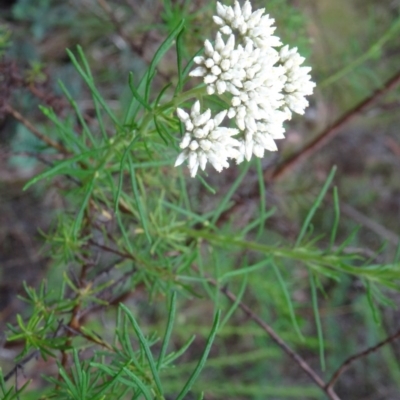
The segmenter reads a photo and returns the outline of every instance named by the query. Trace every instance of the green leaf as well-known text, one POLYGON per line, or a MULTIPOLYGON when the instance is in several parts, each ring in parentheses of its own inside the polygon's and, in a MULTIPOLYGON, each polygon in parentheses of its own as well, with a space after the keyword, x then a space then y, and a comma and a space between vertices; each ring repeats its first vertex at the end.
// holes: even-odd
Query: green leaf
POLYGON ((162 58, 173 44, 173 43, 178 35, 182 30, 185 24, 185 20, 183 18, 168 36, 164 42, 161 45, 155 54, 147 72, 147 73, 144 101, 147 102, 149 101, 150 89, 151 83, 154 77, 156 68, 158 64, 162 58))
POLYGON ((220 281, 222 282, 228 279, 236 276, 245 275, 249 274, 249 273, 257 271, 264 268, 270 264, 271 263, 271 259, 269 256, 267 259, 263 259, 263 260, 253 265, 249 266, 246 265, 244 268, 235 269, 235 270, 227 272, 220 277, 220 281))
MULTIPOLYGON (((68 168, 68 173, 75 171, 72 169, 70 169, 70 164, 83 160, 87 159, 92 156, 97 156, 101 149, 97 149, 82 153, 78 155, 67 159, 58 163, 51 168, 36 176, 26 183, 22 190, 28 189, 31 186, 39 181, 44 179, 48 179, 58 175, 64 174, 68 168)), ((79 169, 76 170, 79 171, 79 169)))
POLYGON ((214 212, 214 215, 211 221, 214 225, 215 224, 222 213, 225 209, 228 203, 235 192, 246 175, 251 165, 250 163, 247 163, 239 175, 226 194, 223 198, 219 203, 219 205, 214 212))
POLYGON ((128 163, 130 171, 131 182, 135 200, 142 225, 149 244, 152 244, 152 240, 148 227, 147 217, 144 212, 142 201, 141 197, 140 197, 135 173, 135 169, 132 162, 131 157, 132 156, 128 155, 128 163))
POLYGON ((121 159, 119 171, 119 181, 115 199, 114 202, 114 212, 116 213, 118 212, 119 202, 120 197, 122 192, 123 177, 124 171, 124 166, 125 160, 136 141, 138 141, 139 137, 137 134, 131 141, 125 150, 121 159))
POLYGON ((149 105, 140 95, 134 84, 133 79, 133 73, 131 72, 129 72, 129 86, 134 97, 146 110, 151 111, 151 107, 149 105))
POLYGON ((333 189, 334 208, 335 216, 334 222, 331 233, 330 242, 330 247, 331 249, 334 245, 334 244, 336 237, 338 227, 340 218, 340 207, 338 193, 338 191, 336 185, 333 189))
POLYGON ((320 316, 319 313, 317 294, 315 280, 316 278, 310 270, 309 274, 310 284, 312 297, 312 301, 314 314, 317 330, 318 337, 319 349, 321 368, 324 372, 325 368, 325 365, 324 340, 320 316))
POLYGON ((274 260, 272 259, 271 263, 276 276, 280 285, 282 291, 286 300, 291 320, 294 328, 300 339, 300 340, 304 341, 305 339, 301 331, 296 318, 292 301, 288 290, 284 280, 280 271, 274 260))
POLYGON ((92 193, 93 192, 96 179, 96 173, 95 173, 90 181, 86 186, 84 198, 81 205, 75 220, 73 227, 73 237, 77 238, 80 232, 82 222, 85 211, 91 197, 92 193))
POLYGON ((184 27, 182 27, 182 28, 178 35, 177 36, 176 43, 177 63, 178 79, 178 83, 176 87, 175 94, 181 92, 183 85, 183 81, 184 77, 182 73, 182 63, 183 43, 183 39, 184 27))
POLYGON ((141 345, 145 353, 147 361, 148 361, 150 369, 154 379, 158 393, 161 395, 163 394, 163 391, 161 383, 156 364, 155 363, 148 342, 144 336, 136 320, 133 315, 130 311, 122 302, 119 306, 126 314, 131 323, 141 345))
POLYGON ((296 242, 295 247, 299 246, 306 232, 315 213, 322 202, 327 192, 336 172, 336 166, 334 166, 331 171, 320 193, 311 208, 304 222, 296 242))
POLYGON ((208 355, 210 351, 215 338, 216 334, 218 330, 221 312, 222 311, 217 311, 210 334, 207 341, 206 346, 202 355, 195 369, 189 378, 182 390, 176 398, 176 400, 183 400, 188 392, 190 391, 194 383, 198 377, 205 365, 208 355))
MULTIPOLYGON (((120 123, 114 114, 108 106, 103 98, 97 89, 94 83, 92 76, 87 74, 82 68, 73 53, 67 48, 66 51, 76 69, 89 88, 92 94, 98 101, 108 115, 115 124, 117 126, 122 129, 122 127, 120 123)), ((85 56, 81 47, 77 46, 78 53, 84 65, 87 66, 88 64, 85 56)))
POLYGON ((226 314, 222 322, 221 321, 220 329, 222 329, 236 310, 238 307, 242 299, 245 292, 246 286, 247 288, 248 275, 246 274, 243 279, 242 282, 238 295, 237 295, 235 300, 226 314))
POLYGON ((170 303, 169 308, 168 320, 166 329, 159 357, 157 364, 157 368, 159 371, 162 365, 171 336, 176 312, 176 294, 175 290, 172 294, 170 303))

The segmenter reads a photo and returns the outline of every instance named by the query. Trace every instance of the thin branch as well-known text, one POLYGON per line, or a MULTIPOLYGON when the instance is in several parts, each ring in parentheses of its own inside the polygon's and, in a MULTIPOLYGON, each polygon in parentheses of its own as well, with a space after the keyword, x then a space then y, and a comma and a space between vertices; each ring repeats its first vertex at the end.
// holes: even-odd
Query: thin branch
POLYGON ((21 368, 31 360, 36 357, 40 354, 39 350, 35 350, 30 354, 25 357, 12 368, 4 377, 4 381, 6 382, 16 373, 19 368, 21 368))
MULTIPOLYGON (((79 291, 85 287, 85 279, 88 267, 88 264, 83 264, 81 268, 80 274, 77 282, 79 290, 76 295, 74 300, 78 300, 76 304, 73 308, 71 313, 71 317, 66 327, 72 329, 66 331, 66 338, 65 349, 61 349, 61 365, 65 370, 68 362, 68 354, 66 350, 71 347, 72 343, 72 331, 81 331, 80 317, 80 313, 82 306, 82 300, 79 291)), ((61 382, 61 375, 59 372, 58 379, 61 382)))
POLYGON ((6 112, 13 116, 16 120, 20 122, 40 140, 47 144, 49 146, 57 150, 61 153, 67 155, 70 153, 65 149, 65 147, 49 138, 42 133, 28 120, 20 113, 7 103, 5 107, 6 112))
MULTIPOLYGON (((390 150, 395 156, 400 157, 400 144, 393 138, 389 136, 388 138, 387 136, 385 141, 387 146, 390 150)), ((397 107, 400 108, 400 105, 397 107)))
POLYGON ((400 338, 400 330, 395 333, 384 340, 380 342, 374 346, 367 349, 350 357, 344 362, 342 364, 336 371, 333 375, 329 382, 326 384, 325 389, 327 390, 332 389, 338 378, 343 374, 343 372, 350 367, 350 365, 359 359, 368 355, 376 351, 385 345, 390 343, 399 338, 400 338))
MULTIPOLYGON (((21 368, 27 363, 34 358, 40 355, 40 351, 39 350, 35 350, 30 354, 25 357, 19 362, 15 365, 11 371, 4 376, 4 381, 7 382, 13 375, 17 373, 18 369, 21 368)), ((52 336, 52 338, 55 338, 63 325, 62 321, 58 321, 58 325, 56 330, 55 331, 52 336)))
MULTIPOLYGON (((301 356, 291 349, 279 335, 248 306, 241 301, 240 300, 237 304, 247 316, 263 329, 278 346, 295 361, 298 365, 311 379, 315 384, 325 392, 329 399, 334 400, 341 400, 334 391, 332 387, 329 387, 301 356)), ((221 292, 233 303, 236 303, 238 299, 234 294, 225 287, 219 287, 218 282, 211 278, 208 278, 208 282, 215 287, 218 287, 221 292)), ((193 268, 198 271, 196 267, 193 268)))
POLYGON ((129 259, 135 261, 136 261, 134 257, 128 253, 123 252, 105 245, 98 243, 95 241, 91 239, 89 239, 88 242, 89 244, 94 246, 105 251, 119 256, 125 259, 129 259))
POLYGON ((72 334, 76 336, 80 336, 93 343, 100 346, 112 351, 113 350, 112 346, 105 341, 98 335, 96 333, 96 336, 91 336, 85 333, 80 329, 78 330, 66 325, 65 327, 66 331, 68 331, 72 333, 72 334))
POLYGON ((307 145, 282 162, 272 173, 267 170, 264 176, 267 181, 275 181, 281 178, 284 174, 309 157, 335 137, 343 126, 351 121, 355 117, 377 101, 380 97, 396 87, 400 82, 400 70, 395 75, 386 82, 383 87, 377 90, 370 96, 365 99, 347 112, 329 127, 323 131, 313 140, 307 145))
POLYGON ((361 213, 356 209, 348 204, 340 202, 340 208, 341 212, 370 230, 375 233, 379 236, 390 242, 395 246, 399 245, 400 241, 400 237, 394 232, 388 229, 365 215, 361 213))

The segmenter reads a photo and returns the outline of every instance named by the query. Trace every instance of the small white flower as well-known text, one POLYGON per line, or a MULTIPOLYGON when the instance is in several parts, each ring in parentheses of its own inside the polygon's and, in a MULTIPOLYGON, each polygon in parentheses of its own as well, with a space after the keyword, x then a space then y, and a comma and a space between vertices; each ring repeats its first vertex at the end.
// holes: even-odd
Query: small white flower
POLYGON ((211 118, 211 112, 209 109, 201 115, 200 110, 200 102, 196 101, 192 107, 190 115, 180 108, 177 109, 178 118, 186 125, 193 129, 187 129, 181 141, 180 146, 183 150, 179 155, 174 165, 179 167, 187 158, 191 177, 195 176, 199 167, 204 170, 208 160, 212 165, 219 172, 224 168, 229 167, 228 158, 238 158, 239 154, 238 148, 240 143, 232 137, 238 133, 238 129, 222 127, 219 127, 228 112, 224 111, 211 118))

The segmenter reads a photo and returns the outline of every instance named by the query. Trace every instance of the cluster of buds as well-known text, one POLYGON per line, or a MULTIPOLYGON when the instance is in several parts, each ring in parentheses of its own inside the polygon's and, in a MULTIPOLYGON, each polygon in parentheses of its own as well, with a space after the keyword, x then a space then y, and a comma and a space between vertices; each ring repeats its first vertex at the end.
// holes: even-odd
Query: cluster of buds
POLYGON ((186 132, 179 146, 183 149, 176 162, 176 167, 188 158, 191 177, 195 176, 199 167, 204 170, 208 160, 218 172, 229 166, 228 159, 235 159, 238 164, 245 159, 249 161, 253 155, 263 158, 265 150, 277 151, 275 140, 284 138, 284 122, 292 118, 292 112, 302 114, 308 105, 305 96, 312 94, 315 84, 311 80, 309 73, 312 68, 301 66, 305 59, 299 55, 296 48, 283 47, 279 37, 273 35, 275 30, 274 21, 269 15, 264 15, 264 8, 253 12, 250 2, 246 1, 242 8, 237 0, 233 7, 223 5, 217 1, 217 15, 212 18, 219 28, 213 45, 208 39, 204 44, 204 56, 195 57, 194 61, 198 65, 189 75, 195 77, 202 77, 207 89, 208 95, 223 95, 228 96, 230 103, 225 111, 212 118, 210 110, 200 114, 200 104, 196 102, 189 115, 181 109, 177 110, 178 118, 185 124, 186 132), (237 128, 225 128, 219 126, 225 118, 233 120, 237 128))

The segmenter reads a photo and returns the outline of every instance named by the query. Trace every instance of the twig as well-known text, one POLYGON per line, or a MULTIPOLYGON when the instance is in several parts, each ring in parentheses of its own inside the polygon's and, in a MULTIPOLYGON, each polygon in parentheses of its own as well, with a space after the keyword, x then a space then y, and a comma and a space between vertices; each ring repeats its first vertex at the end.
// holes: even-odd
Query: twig
POLYGON ((400 157, 400 145, 395 139, 391 137, 387 137, 385 141, 387 146, 391 151, 392 153, 398 157, 400 157))
POLYGON ((89 335, 85 333, 80 329, 78 330, 68 326, 65 326, 66 331, 68 331, 72 333, 72 334, 76 336, 80 336, 93 343, 105 348, 109 350, 113 350, 112 346, 103 340, 100 336, 96 334, 97 338, 89 335))
POLYGON ((25 357, 12 368, 4 377, 4 381, 7 382, 17 371, 20 368, 31 360, 36 357, 40 354, 39 350, 35 350, 30 354, 25 357))
POLYGON ((6 112, 13 116, 17 120, 20 122, 39 139, 45 143, 49 146, 57 150, 63 154, 67 155, 70 153, 62 145, 54 141, 43 134, 28 120, 20 113, 7 103, 5 107, 6 112))
POLYGON ((98 243, 95 241, 91 239, 89 239, 88 242, 89 244, 101 249, 104 251, 117 255, 125 259, 130 259, 134 261, 135 261, 134 257, 128 253, 122 252, 116 249, 114 249, 108 246, 98 243))
POLYGON ((347 112, 334 123, 323 131, 313 140, 307 145, 282 162, 272 173, 267 170, 264 175, 265 179, 269 181, 275 181, 279 179, 287 172, 305 159, 309 157, 335 137, 341 128, 359 114, 364 111, 370 106, 377 101, 380 97, 396 87, 400 82, 400 70, 395 75, 386 82, 383 87, 377 90, 370 96, 362 101, 347 112))
POLYGON ((361 224, 365 227, 376 233, 376 234, 392 243, 395 246, 399 245, 400 241, 400 237, 394 232, 386 228, 377 222, 373 220, 361 213, 357 210, 348 204, 340 202, 340 208, 343 213, 355 221, 361 224))
MULTIPOLYGON (((71 314, 71 318, 65 328, 72 328, 66 330, 66 339, 65 348, 67 349, 71 347, 72 341, 72 331, 81 331, 80 318, 80 312, 82 307, 82 303, 79 292, 79 290, 74 299, 78 300, 76 304, 73 308, 71 314)), ((77 284, 80 291, 85 285, 85 279, 88 267, 85 263, 82 266, 77 284)), ((65 370, 68 362, 68 354, 65 349, 61 349, 61 365, 65 370)), ((62 377, 59 372, 58 379, 61 382, 62 377)))
MULTIPOLYGON (((107 302, 107 306, 109 307, 113 306, 117 306, 121 303, 128 299, 133 293, 131 289, 130 289, 113 298, 110 298, 107 302)), ((87 316, 86 315, 86 314, 90 314, 98 311, 105 307, 104 306, 104 305, 99 304, 95 304, 83 311, 82 316, 83 317, 87 316)))
MULTIPOLYGON (((36 357, 40 354, 40 350, 35 350, 30 354, 25 357, 19 362, 15 365, 11 371, 4 376, 4 381, 7 382, 13 375, 13 374, 17 372, 18 368, 22 368, 22 366, 29 362, 32 359, 36 357)), ((52 336, 52 338, 55 338, 60 330, 62 326, 62 321, 58 321, 58 325, 56 330, 55 331, 52 336)))
POLYGON ((370 354, 376 351, 385 345, 395 340, 400 337, 400 330, 395 333, 384 340, 380 342, 374 346, 367 349, 361 352, 350 357, 344 362, 342 364, 336 371, 333 375, 329 382, 326 384, 325 389, 327 390, 332 389, 337 380, 346 369, 348 369, 351 364, 357 360, 370 354))
MULTIPOLYGON (((278 346, 296 362, 299 366, 311 379, 320 388, 325 392, 329 399, 334 400, 341 400, 334 391, 332 387, 328 387, 318 374, 314 371, 304 359, 287 345, 285 341, 264 321, 248 306, 241 301, 240 300, 237 304, 247 316, 263 329, 278 346)), ((236 303, 238 299, 234 294, 225 287, 219 287, 218 283, 213 278, 208 278, 208 282, 215 287, 218 287, 221 292, 233 303, 236 303)), ((193 268, 198 271, 196 267, 193 268)))

